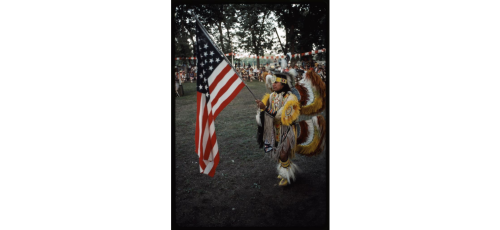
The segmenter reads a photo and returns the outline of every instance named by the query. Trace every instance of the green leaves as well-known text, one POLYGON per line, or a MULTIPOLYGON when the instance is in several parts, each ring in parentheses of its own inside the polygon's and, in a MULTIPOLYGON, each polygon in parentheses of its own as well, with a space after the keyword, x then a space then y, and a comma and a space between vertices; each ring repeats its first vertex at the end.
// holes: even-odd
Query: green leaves
MULTIPOLYGON (((202 4, 192 5, 182 4, 175 6, 175 19, 173 23, 175 34, 175 57, 189 57, 194 56, 195 29, 194 24, 194 17, 187 12, 193 11, 212 36, 219 47, 223 48, 224 54, 232 51, 236 53, 249 53, 253 55, 263 56, 265 52, 272 51, 277 54, 282 50, 273 28, 278 27, 284 29, 286 35, 282 42, 287 45, 291 53, 298 53, 311 51, 313 47, 322 48, 327 44, 328 22, 328 4, 202 4)), ((257 59, 259 65, 261 60, 257 59)))

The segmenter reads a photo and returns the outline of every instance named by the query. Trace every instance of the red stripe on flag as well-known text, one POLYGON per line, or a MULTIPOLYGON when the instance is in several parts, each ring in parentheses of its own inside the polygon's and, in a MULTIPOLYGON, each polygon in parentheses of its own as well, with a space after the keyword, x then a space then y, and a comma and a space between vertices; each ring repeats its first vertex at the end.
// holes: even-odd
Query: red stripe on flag
MULTIPOLYGON (((205 151, 203 159, 205 160, 209 160, 209 158, 213 151, 214 147, 216 144, 216 132, 214 131, 213 135, 209 137, 209 146, 211 147, 206 149, 209 151, 205 151)), ((212 122, 213 124, 213 118, 211 123, 210 121, 209 124, 209 128, 212 122)), ((210 127, 207 131, 210 133, 210 127)))
POLYGON ((227 83, 220 89, 215 98, 211 99, 211 103, 213 106, 217 104, 217 102, 222 95, 227 91, 238 78, 237 74, 233 74, 235 75, 231 76, 227 83))
MULTIPOLYGON (((199 117, 197 116, 196 128, 195 133, 195 152, 199 153, 198 152, 199 134, 199 121, 198 123, 199 117)), ((197 92, 197 113, 195 114, 199 115, 200 113, 200 101, 203 93, 197 92)))
POLYGON ((203 153, 203 158, 204 160, 208 160, 209 155, 210 157, 210 152, 211 152, 215 142, 212 143, 212 139, 210 135, 210 123, 207 118, 207 122, 205 124, 205 131, 203 131, 208 133, 207 143, 206 141, 205 146, 205 151, 203 153))
MULTIPOLYGON (((226 65, 226 67, 221 71, 210 85, 209 88, 210 92, 212 92, 217 85, 223 78, 231 69, 232 68, 228 65, 226 65)), ((214 105, 213 102, 212 105, 214 105)))
POLYGON ((203 158, 204 160, 208 160, 211 153, 216 142, 216 135, 214 130, 213 136, 211 133, 210 128, 210 127, 214 121, 215 117, 213 115, 213 109, 210 111, 208 111, 208 117, 207 121, 208 125, 206 130, 208 133, 209 137, 207 143, 207 147, 205 150, 203 158))
MULTIPOLYGON (((211 75, 208 84, 209 93, 214 91, 214 95, 210 96, 211 100, 207 102, 206 94, 198 92, 197 97, 197 121, 195 134, 196 143, 195 145, 197 153, 199 156, 199 170, 213 178, 220 159, 217 139, 215 131, 215 119, 220 112, 230 103, 244 86, 243 82, 237 78, 237 74, 229 74, 232 68, 229 64, 224 61, 211 75), (217 106, 216 111, 212 106, 217 106)), ((231 55, 239 57, 246 57, 249 55, 241 55, 232 52, 224 55, 231 55)), ((204 27, 198 22, 197 32, 198 30, 204 27)), ((201 57, 198 61, 202 62, 205 58, 201 57)), ((206 39, 211 40, 207 36, 206 39)))
MULTIPOLYGON (((212 113, 212 111, 208 111, 208 106, 205 106, 204 112, 203 117, 204 115, 203 124, 202 128, 203 126, 202 139, 205 134, 206 131, 208 136, 207 141, 202 145, 206 147, 200 156, 202 158, 206 160, 208 160, 208 157, 213 147, 210 134, 210 126, 211 122, 210 121, 210 117, 212 113)), ((211 102, 206 102, 209 103, 211 102)), ((202 141, 203 143, 203 138, 202 141)))
POLYGON ((241 83, 234 91, 219 107, 215 112, 214 116, 217 117, 220 112, 234 99, 244 86, 245 86, 243 82, 241 82, 241 83))
MULTIPOLYGON (((199 160, 199 164, 203 171, 205 169, 206 167, 206 166, 205 162, 204 162, 202 157, 200 157, 199 160)), ((202 172, 204 171, 200 172, 200 173, 204 173, 202 172)))

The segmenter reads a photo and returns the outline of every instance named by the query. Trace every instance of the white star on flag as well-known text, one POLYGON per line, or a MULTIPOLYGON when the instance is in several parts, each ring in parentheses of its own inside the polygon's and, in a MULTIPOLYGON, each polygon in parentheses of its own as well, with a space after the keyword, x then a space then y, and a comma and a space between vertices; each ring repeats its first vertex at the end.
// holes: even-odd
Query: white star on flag
POLYGON ((210 59, 210 63, 213 63, 213 59, 210 59))
POLYGON ((213 69, 211 65, 209 68, 211 71, 213 69))
POLYGON ((207 56, 207 52, 204 52, 204 55, 207 56))
POLYGON ((208 48, 208 46, 209 45, 205 44, 204 48, 208 48))
POLYGON ((216 58, 216 61, 219 62, 219 58, 216 58))
POLYGON ((202 89, 202 85, 199 85, 200 91, 202 89))
POLYGON ((210 51, 210 55, 213 55, 215 53, 212 51, 210 51))

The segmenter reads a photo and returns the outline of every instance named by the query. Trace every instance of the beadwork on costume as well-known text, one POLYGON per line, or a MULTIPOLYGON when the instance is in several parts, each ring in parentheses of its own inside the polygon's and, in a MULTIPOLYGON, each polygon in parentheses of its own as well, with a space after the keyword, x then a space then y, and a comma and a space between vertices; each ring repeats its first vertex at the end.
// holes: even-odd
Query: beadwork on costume
POLYGON ((279 186, 286 186, 295 180, 295 175, 299 170, 296 164, 291 161, 296 153, 307 156, 314 156, 323 152, 325 144, 326 121, 319 113, 323 111, 325 107, 326 89, 324 83, 317 74, 312 71, 307 71, 306 78, 295 84, 296 71, 292 70, 288 73, 275 73, 266 77, 266 86, 272 91, 271 85, 276 82, 289 85, 290 90, 285 92, 275 92, 265 95, 262 100, 266 107, 265 109, 258 109, 258 113, 256 117, 259 128, 257 137, 260 145, 264 147, 265 154, 273 161, 278 161, 277 170, 280 179, 279 186), (301 121, 298 117, 302 115, 313 116, 301 121))

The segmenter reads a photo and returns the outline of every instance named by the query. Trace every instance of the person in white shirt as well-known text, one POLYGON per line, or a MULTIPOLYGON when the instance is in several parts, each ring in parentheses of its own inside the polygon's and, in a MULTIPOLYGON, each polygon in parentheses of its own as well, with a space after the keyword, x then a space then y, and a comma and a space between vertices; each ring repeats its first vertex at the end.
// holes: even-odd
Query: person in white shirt
POLYGON ((257 77, 260 82, 261 80, 259 76, 259 70, 260 69, 256 68, 252 71, 254 71, 254 76, 258 76, 257 77))

